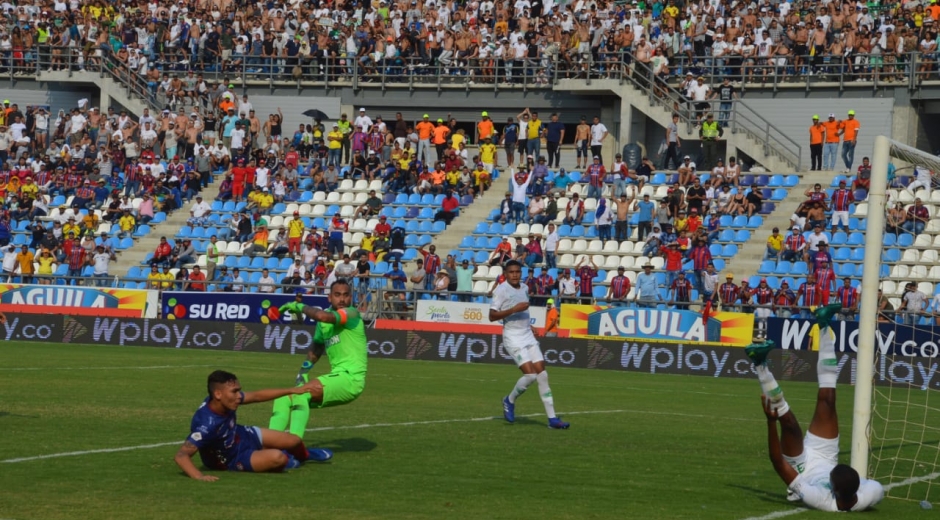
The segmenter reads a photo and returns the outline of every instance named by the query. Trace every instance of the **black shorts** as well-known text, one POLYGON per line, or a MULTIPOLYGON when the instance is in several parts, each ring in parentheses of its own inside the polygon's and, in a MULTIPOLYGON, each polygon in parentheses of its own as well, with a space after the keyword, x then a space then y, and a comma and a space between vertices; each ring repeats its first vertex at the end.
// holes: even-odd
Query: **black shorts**
POLYGON ((527 151, 527 139, 522 139, 518 140, 518 145, 517 149, 519 153, 526 153, 527 151))

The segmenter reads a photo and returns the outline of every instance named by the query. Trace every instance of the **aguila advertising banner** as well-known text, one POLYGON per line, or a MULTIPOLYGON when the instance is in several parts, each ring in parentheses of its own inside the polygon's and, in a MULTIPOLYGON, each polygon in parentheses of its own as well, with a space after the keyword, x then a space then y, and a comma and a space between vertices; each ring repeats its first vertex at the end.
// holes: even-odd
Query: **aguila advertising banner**
POLYGON ((160 300, 155 291, 77 286, 0 284, 0 311, 7 312, 46 314, 60 314, 138 318, 156 318, 160 300))

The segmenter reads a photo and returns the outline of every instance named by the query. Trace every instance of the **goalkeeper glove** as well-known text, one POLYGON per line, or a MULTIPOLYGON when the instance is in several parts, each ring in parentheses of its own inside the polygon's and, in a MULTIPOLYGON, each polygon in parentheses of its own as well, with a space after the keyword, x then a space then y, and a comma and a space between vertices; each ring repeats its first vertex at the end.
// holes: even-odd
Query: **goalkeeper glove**
POLYGON ((306 359, 303 363, 295 381, 296 385, 300 386, 304 384, 308 381, 308 372, 314 367, 314 363, 306 359))
POLYGON ((302 315, 305 304, 298 302, 290 302, 280 307, 279 310, 282 313, 286 311, 296 315, 302 315))

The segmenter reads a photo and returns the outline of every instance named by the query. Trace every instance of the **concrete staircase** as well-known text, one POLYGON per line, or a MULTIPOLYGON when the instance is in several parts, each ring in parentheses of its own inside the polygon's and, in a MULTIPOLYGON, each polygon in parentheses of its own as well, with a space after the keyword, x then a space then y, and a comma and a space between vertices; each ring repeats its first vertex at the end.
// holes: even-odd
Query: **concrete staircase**
POLYGON ((91 106, 97 106, 104 112, 114 102, 125 108, 131 113, 138 117, 142 114, 144 108, 150 108, 152 115, 157 108, 137 95, 126 83, 120 82, 113 76, 107 73, 102 73, 87 71, 42 71, 37 79, 42 82, 94 84, 100 89, 100 101, 91 100, 91 106))
POLYGON ((727 263, 728 269, 732 269, 735 274, 739 272, 746 277, 756 274, 759 268, 766 249, 767 238, 775 226, 779 228, 782 235, 787 236, 790 218, 804 199, 803 193, 817 183, 821 184, 824 188, 829 186, 836 172, 826 171, 808 171, 803 174, 798 185, 790 189, 787 198, 776 205, 776 209, 769 215, 765 216, 763 226, 752 233, 751 238, 740 247, 738 252, 731 261, 727 263))
MULTIPOLYGON (((765 145, 760 136, 765 134, 760 116, 741 101, 736 101, 741 113, 732 114, 730 129, 726 129, 723 139, 727 144, 727 156, 746 154, 770 172, 788 172, 799 171, 800 167, 798 158, 782 153, 785 144, 774 141, 776 135, 770 135, 771 145, 765 145)), ((592 79, 589 84, 582 79, 561 79, 552 87, 557 91, 617 95, 621 100, 621 127, 629 122, 631 107, 636 109, 665 128, 672 120, 673 108, 671 98, 667 97, 668 101, 661 101, 657 98, 653 98, 627 81, 612 79, 592 79)), ((681 123, 679 127, 680 139, 698 142, 698 130, 689 124, 681 123)), ((609 164, 610 158, 604 157, 605 164, 609 164)), ((628 140, 621 136, 622 145, 628 140)))

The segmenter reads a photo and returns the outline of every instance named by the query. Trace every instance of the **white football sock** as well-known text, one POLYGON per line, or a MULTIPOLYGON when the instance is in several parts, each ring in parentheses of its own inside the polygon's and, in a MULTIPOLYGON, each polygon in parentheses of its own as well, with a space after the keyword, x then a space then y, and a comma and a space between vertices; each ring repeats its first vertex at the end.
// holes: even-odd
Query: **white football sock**
POLYGON ((509 403, 515 403, 517 397, 524 393, 529 385, 535 382, 537 378, 535 374, 524 374, 518 381, 508 397, 509 403))
POLYGON ((817 375, 820 388, 835 388, 838 376, 838 361, 836 355, 834 334, 828 326, 827 328, 820 330, 819 341, 819 355, 817 365, 817 375))
POLYGON ((783 416, 790 410, 789 406, 784 397, 782 389, 779 386, 770 370, 764 365, 756 365, 755 370, 759 379, 763 393, 771 400, 773 408, 778 412, 778 416, 783 416))
POLYGON ((546 370, 538 374, 537 378, 540 396, 546 411, 547 417, 550 419, 556 417, 554 407, 552 393, 548 381, 548 375, 546 370))

